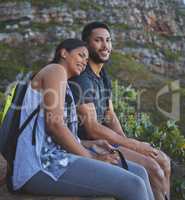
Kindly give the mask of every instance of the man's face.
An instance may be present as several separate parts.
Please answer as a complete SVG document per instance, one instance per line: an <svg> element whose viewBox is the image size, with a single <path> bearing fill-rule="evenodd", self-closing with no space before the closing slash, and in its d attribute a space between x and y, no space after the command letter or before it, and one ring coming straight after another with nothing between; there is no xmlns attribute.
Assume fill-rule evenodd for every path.
<svg viewBox="0 0 185 200"><path fill-rule="evenodd" d="M100 63L104 63L108 61L111 53L112 47L111 39L110 34L106 29L102 28L97 28L92 31L90 36L89 37L88 46L89 52L89 56L94 62L99 64Z"/></svg>

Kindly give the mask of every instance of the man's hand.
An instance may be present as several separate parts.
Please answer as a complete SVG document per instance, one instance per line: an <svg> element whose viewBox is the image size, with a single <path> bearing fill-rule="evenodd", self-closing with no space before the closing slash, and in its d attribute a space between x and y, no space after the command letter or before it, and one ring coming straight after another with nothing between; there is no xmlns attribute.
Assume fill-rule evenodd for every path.
<svg viewBox="0 0 185 200"><path fill-rule="evenodd" d="M145 142L138 142L137 147L137 151L147 156L149 156L155 159L158 155L159 154L159 150L156 149L152 147L149 143Z"/></svg>

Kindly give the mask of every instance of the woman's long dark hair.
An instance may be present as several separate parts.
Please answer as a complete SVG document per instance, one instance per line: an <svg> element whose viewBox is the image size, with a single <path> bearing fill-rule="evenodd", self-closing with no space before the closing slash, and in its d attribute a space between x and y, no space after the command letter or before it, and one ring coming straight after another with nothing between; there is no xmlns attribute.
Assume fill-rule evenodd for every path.
<svg viewBox="0 0 185 200"><path fill-rule="evenodd" d="M67 39L60 43L57 47L55 51L54 57L50 63L58 63L60 62L62 58L61 57L61 49L65 49L69 52L77 48L82 47L86 47L86 45L87 47L86 42L83 41L75 38L69 38L71 39Z"/></svg>

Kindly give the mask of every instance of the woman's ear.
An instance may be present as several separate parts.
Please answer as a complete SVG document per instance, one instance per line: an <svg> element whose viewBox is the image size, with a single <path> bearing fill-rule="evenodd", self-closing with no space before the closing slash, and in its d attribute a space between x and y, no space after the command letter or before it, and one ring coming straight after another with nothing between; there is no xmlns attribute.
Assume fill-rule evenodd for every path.
<svg viewBox="0 0 185 200"><path fill-rule="evenodd" d="M61 48L60 53L61 58L65 59L67 55L67 53L66 49L62 49Z"/></svg>

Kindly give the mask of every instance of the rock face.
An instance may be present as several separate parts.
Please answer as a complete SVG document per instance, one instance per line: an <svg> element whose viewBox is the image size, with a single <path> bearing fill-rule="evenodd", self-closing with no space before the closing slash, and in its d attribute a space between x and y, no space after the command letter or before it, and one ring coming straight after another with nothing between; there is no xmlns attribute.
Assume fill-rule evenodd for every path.
<svg viewBox="0 0 185 200"><path fill-rule="evenodd" d="M72 37L80 37L80 33L85 23L96 20L106 21L112 29L112 35L114 48L125 53L136 56L141 63L145 64L148 69L165 76L177 77L185 73L185 5L182 0L122 0L91 0L90 2L86 0L78 0L74 1L70 0L57 0L44 2L40 0L33 0L32 3L28 0L16 1L16 0L4 2L3 0L0 0L0 41L1 45L5 45L0 51L0 57L6 57L13 53L16 47L25 49L22 61L16 65L31 66L40 63L46 63L51 56L55 45L62 39ZM3 50L6 45L11 48L7 51Z"/></svg>

